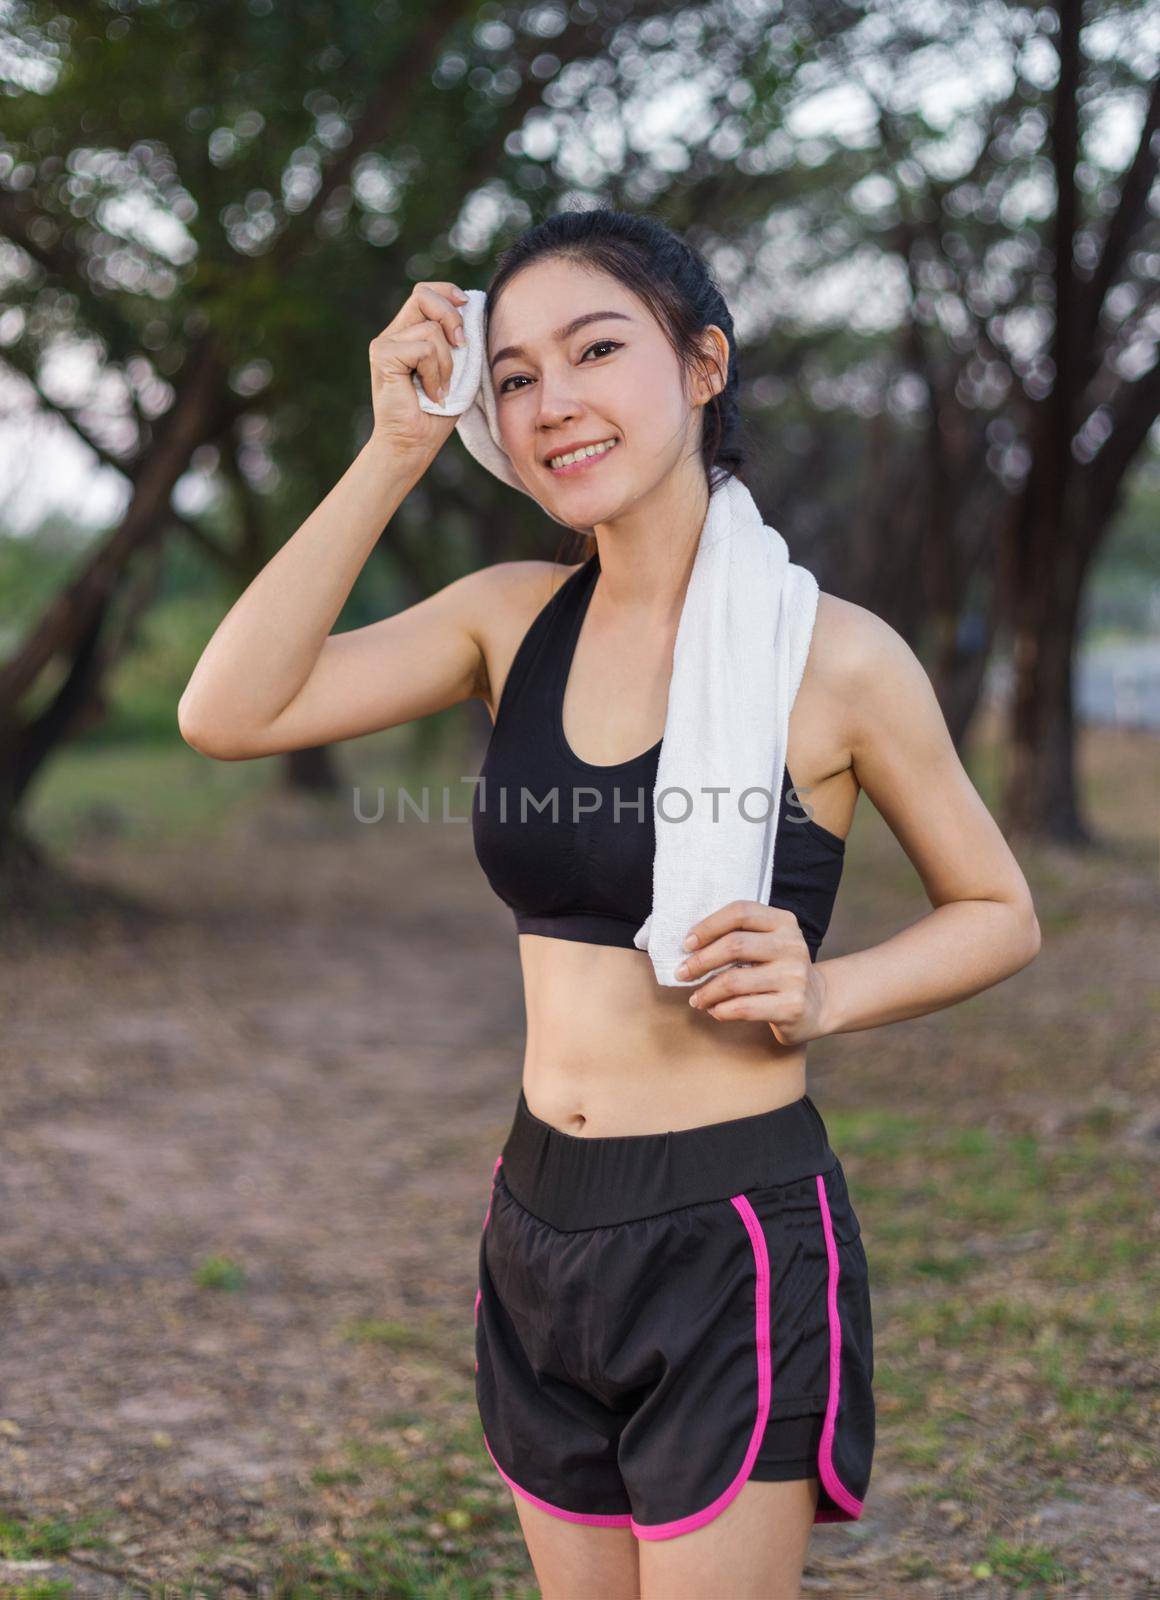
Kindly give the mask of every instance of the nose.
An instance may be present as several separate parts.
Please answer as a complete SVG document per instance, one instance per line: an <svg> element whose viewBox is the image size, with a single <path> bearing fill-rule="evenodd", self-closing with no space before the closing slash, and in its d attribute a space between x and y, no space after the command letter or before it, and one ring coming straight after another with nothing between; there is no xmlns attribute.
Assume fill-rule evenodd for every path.
<svg viewBox="0 0 1160 1600"><path fill-rule="evenodd" d="M558 432L577 416L579 408L569 400L562 399L558 402L540 404L537 417L537 430L542 433Z"/></svg>
<svg viewBox="0 0 1160 1600"><path fill-rule="evenodd" d="M549 406L541 405L537 416L534 435L537 456L541 458L550 450L554 441L575 433L575 420L579 409L567 403Z"/></svg>
<svg viewBox="0 0 1160 1600"><path fill-rule="evenodd" d="M570 373L565 369L557 373L545 371L539 377L539 402L537 414L537 425L542 428L552 428L569 421L577 415L579 408L576 398L568 392Z"/></svg>

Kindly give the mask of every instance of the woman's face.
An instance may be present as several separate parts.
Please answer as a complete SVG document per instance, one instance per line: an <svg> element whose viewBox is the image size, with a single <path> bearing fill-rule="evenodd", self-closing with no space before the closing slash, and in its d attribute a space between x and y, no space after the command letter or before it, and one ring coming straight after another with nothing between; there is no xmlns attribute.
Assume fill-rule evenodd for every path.
<svg viewBox="0 0 1160 1600"><path fill-rule="evenodd" d="M592 527L613 517L663 481L684 457L697 471L701 414L685 395L678 359L648 308L615 278L556 258L525 268L508 284L494 305L489 332L489 355L501 441L523 483L538 501L572 526ZM548 465L549 458L583 444L616 440L614 448L560 473ZM592 319L568 332L567 325L582 317Z"/></svg>

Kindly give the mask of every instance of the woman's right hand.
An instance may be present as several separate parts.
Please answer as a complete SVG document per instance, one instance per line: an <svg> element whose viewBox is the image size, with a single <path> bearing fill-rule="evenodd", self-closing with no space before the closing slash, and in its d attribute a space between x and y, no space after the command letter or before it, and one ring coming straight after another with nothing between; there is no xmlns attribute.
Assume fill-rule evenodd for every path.
<svg viewBox="0 0 1160 1600"><path fill-rule="evenodd" d="M460 307L466 303L466 296L451 282L424 282L417 284L398 314L369 345L374 422L373 437L387 443L393 450L432 459L455 427L458 418L431 414L421 409L411 373L418 371L425 393L432 401L440 404L439 387L450 386L452 367L451 341L460 342L455 333L464 326Z"/></svg>

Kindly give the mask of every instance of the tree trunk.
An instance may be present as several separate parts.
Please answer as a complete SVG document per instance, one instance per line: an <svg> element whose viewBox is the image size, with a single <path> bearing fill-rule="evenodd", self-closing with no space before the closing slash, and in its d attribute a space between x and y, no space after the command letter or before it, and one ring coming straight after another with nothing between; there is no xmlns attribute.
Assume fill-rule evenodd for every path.
<svg viewBox="0 0 1160 1600"><path fill-rule="evenodd" d="M333 759L331 746L322 746L287 751L283 767L283 787L287 792L326 795L336 795L340 787L340 776Z"/></svg>
<svg viewBox="0 0 1160 1600"><path fill-rule="evenodd" d="M1055 44L1059 59L1059 76L1052 103L1051 149L1057 200L1052 236L1054 321L1050 352L1053 375L1050 391L1029 408L1031 462L1009 526L1005 596L1013 646L1014 683L1010 761L1001 810L1007 836L1037 834L1068 844L1090 844L1092 839L1080 816L1075 772L1072 668L1084 562L1075 500L1081 498L1071 443L1081 404L1081 365L1077 353L1078 323L1074 247L1078 210L1076 171L1079 146L1078 105L1081 70L1082 0L1060 0Z"/></svg>
<svg viewBox="0 0 1160 1600"><path fill-rule="evenodd" d="M1096 842L1081 813L1075 764L1075 733L1073 669L1085 567L1075 529L1040 530L1033 543L1043 545L1055 533L1054 568L1024 567L1017 578L1013 601L1014 621L1012 633L1014 675L1010 759L1003 803L1003 827L1008 836L1037 834L1065 844L1086 846Z"/></svg>

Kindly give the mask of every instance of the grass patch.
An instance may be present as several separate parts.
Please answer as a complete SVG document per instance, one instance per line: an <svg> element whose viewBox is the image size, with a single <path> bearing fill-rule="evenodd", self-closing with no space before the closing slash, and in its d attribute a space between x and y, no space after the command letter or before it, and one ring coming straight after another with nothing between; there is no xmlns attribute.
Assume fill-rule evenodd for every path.
<svg viewBox="0 0 1160 1600"><path fill-rule="evenodd" d="M1048 1547L1034 1544L1017 1544L997 1537L990 1540L986 1548L985 1562L993 1574L1011 1584L1020 1592L1039 1589L1046 1585L1056 1585L1068 1581L1074 1574L1060 1562Z"/></svg>
<svg viewBox="0 0 1160 1600"><path fill-rule="evenodd" d="M53 1580L38 1580L3 1591L9 1600L68 1600L77 1593L71 1580L63 1579Z"/></svg>
<svg viewBox="0 0 1160 1600"><path fill-rule="evenodd" d="M156 842L214 838L232 818L254 808L282 788L285 763L279 756L227 762L210 759L185 744L177 730L175 702L171 737L110 743L94 738L65 747L43 770L25 808L28 830L52 853L61 855L95 837ZM353 789L360 786L362 812L374 812L380 787L384 790L388 814L393 816L398 788L420 799L423 787L448 785L456 811L470 811L472 789L458 780L466 770L462 739L445 732L429 751L409 727L344 743L332 752L339 782L336 794L315 799L319 809L333 808L337 817L353 818Z"/></svg>
<svg viewBox="0 0 1160 1600"><path fill-rule="evenodd" d="M92 1514L76 1519L48 1519L24 1522L8 1514L0 1515L0 1558L12 1561L62 1559L74 1548L108 1549L110 1543L98 1530L102 1522L107 1521L107 1514Z"/></svg>
<svg viewBox="0 0 1160 1600"><path fill-rule="evenodd" d="M508 1491L486 1455L481 1426L466 1393L458 1397L451 1422L414 1421L414 1413L395 1413L391 1438L381 1441L350 1439L343 1452L355 1466L351 1474L338 1468L313 1476L324 1487L339 1487L356 1479L375 1496L366 1515L344 1521L341 1542L306 1541L280 1550L272 1566L264 1553L261 1591L266 1600L340 1600L344 1597L395 1600L538 1600L539 1591ZM218 1549L201 1561L206 1577L228 1568L230 1551ZM253 1551L239 1548L237 1553L252 1562ZM381 1493L374 1479L379 1473L383 1478Z"/></svg>
<svg viewBox="0 0 1160 1600"><path fill-rule="evenodd" d="M1153 1186L1148 1161L1108 1136L1115 1119L1092 1116L1055 1141L993 1127L954 1127L931 1117L874 1110L830 1117L832 1141L841 1151L867 1249L875 1323L875 1382L883 1455L966 1496L972 1481L990 1481L1013 1466L1054 1477L1079 1465L1116 1472L1150 1451L1138 1385L1160 1337L1160 1287L1150 1243ZM1024 1564L1033 1581L1043 1582L1030 1556Z"/></svg>
<svg viewBox="0 0 1160 1600"><path fill-rule="evenodd" d="M23 1521L9 1514L0 1514L0 1559L13 1562L28 1561L65 1560L72 1549L108 1550L113 1548L110 1540L99 1531L101 1524L109 1520L111 1513L91 1513L75 1519L54 1518ZM72 1580L37 1577L0 1586L0 1593L8 1600L68 1600L76 1591Z"/></svg>
<svg viewBox="0 0 1160 1600"><path fill-rule="evenodd" d="M918 1256L911 1261L911 1269L916 1275L949 1283L958 1282L968 1277L978 1268L978 1258L970 1254L963 1255L942 1255Z"/></svg>
<svg viewBox="0 0 1160 1600"><path fill-rule="evenodd" d="M307 1542L283 1552L262 1575L261 1592L265 1600L494 1600L497 1594L508 1600L539 1600L540 1590L525 1559L479 1546L478 1533L456 1534L442 1520L368 1518L337 1547Z"/></svg>
<svg viewBox="0 0 1160 1600"><path fill-rule="evenodd" d="M312 1483L319 1487L332 1487L357 1486L363 1481L362 1474L353 1468L317 1468L310 1475Z"/></svg>
<svg viewBox="0 0 1160 1600"><path fill-rule="evenodd" d="M347 1324L342 1331L343 1337L354 1343L380 1345L393 1350L411 1350L430 1351L434 1348L431 1332L412 1323L405 1323L397 1320L368 1318L355 1320Z"/></svg>
<svg viewBox="0 0 1160 1600"><path fill-rule="evenodd" d="M919 1470L937 1469L945 1463L948 1447L946 1431L940 1419L929 1417L916 1417L896 1446L895 1456L907 1466Z"/></svg>
<svg viewBox="0 0 1160 1600"><path fill-rule="evenodd" d="M171 742L105 746L101 744L72 746L46 767L27 812L30 829L52 852L64 852L96 835L147 841L213 834L240 803L260 795L277 779L276 763L270 760L225 763L208 760L175 737Z"/></svg>
<svg viewBox="0 0 1160 1600"><path fill-rule="evenodd" d="M222 1255L212 1255L202 1259L197 1265L194 1275L195 1282L199 1288L236 1292L245 1287L245 1274L240 1265L230 1258Z"/></svg>

